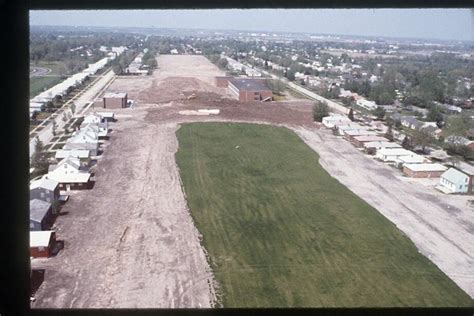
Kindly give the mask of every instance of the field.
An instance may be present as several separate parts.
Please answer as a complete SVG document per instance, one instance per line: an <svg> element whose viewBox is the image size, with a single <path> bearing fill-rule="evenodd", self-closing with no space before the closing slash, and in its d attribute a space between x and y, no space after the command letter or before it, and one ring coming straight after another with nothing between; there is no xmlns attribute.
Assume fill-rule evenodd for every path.
<svg viewBox="0 0 474 316"><path fill-rule="evenodd" d="M212 123L183 124L177 133L179 148L176 157L187 197L187 202L198 229L203 236L203 245L209 253L214 274L219 284L223 307L315 307L396 306L471 306L471 299L427 258L419 253L415 245L388 220L332 177L319 164L317 155L298 136L284 128L246 124Z"/></svg>
<svg viewBox="0 0 474 316"><path fill-rule="evenodd" d="M37 69L37 72L30 72L30 98L34 97L43 91L50 88L65 79L61 79L61 69L65 70L65 66L63 62L42 62L35 66L31 67Z"/></svg>

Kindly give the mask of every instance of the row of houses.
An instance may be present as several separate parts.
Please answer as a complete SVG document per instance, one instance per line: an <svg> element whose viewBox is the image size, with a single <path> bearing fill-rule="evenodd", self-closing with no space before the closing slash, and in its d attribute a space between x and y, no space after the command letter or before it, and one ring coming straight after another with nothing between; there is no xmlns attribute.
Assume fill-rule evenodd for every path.
<svg viewBox="0 0 474 316"><path fill-rule="evenodd" d="M93 113L85 116L79 130L75 132L62 148L55 153L54 162L49 165L48 173L38 180L31 182L30 187L30 256L35 257L49 257L57 251L55 231L51 229L54 222L54 218L60 208L70 197L66 194L61 195L61 191L91 189L93 173L90 168L93 161L99 153L99 139L107 138L108 130L108 122L115 120L115 114L105 112L103 117L100 113Z"/></svg>
<svg viewBox="0 0 474 316"><path fill-rule="evenodd" d="M354 122L344 115L335 114L327 117L324 117L322 121L323 125L334 130L337 134L342 136L356 147L360 148L377 159L384 162L392 164L401 169L406 176L414 178L441 178L436 188L445 193L473 193L473 186L474 172L471 173L453 168L449 168L439 163L432 162L431 160L424 156L403 148L399 144L390 141L381 135L371 127Z"/></svg>
<svg viewBox="0 0 474 316"><path fill-rule="evenodd" d="M41 93L30 100L30 118L32 118L35 112L39 112L44 111L46 103L52 101L57 95L62 97L66 95L73 89L81 84L89 77L107 65L111 61L123 53L127 49L124 47L113 47L108 56L90 65L82 71L73 75L60 83Z"/></svg>

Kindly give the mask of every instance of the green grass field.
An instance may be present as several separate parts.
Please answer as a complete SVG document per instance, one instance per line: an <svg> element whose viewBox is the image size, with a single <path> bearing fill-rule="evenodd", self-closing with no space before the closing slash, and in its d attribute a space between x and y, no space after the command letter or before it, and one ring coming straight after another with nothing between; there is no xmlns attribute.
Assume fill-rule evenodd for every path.
<svg viewBox="0 0 474 316"><path fill-rule="evenodd" d="M51 69L51 72L48 73L47 76L30 77L30 98L34 97L43 91L50 88L55 85L64 80L60 74L62 68L65 72L65 67L64 62L58 61L53 62L40 62L35 66L42 67Z"/></svg>
<svg viewBox="0 0 474 316"><path fill-rule="evenodd" d="M292 132L286 129L252 124L194 123L183 125L178 131L179 149L176 156L191 213L203 238L203 243L211 258L211 265L219 285L223 307L316 307L397 306L472 306L471 298L425 257L419 253L413 243L389 221L332 177L319 164L317 155Z"/></svg>

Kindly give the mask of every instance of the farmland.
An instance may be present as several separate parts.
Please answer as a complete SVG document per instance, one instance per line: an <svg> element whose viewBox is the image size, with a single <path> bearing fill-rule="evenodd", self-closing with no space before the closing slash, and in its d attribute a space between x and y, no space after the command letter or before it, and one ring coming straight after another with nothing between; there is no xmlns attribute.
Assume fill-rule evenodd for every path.
<svg viewBox="0 0 474 316"><path fill-rule="evenodd" d="M317 154L291 131L281 128L248 124L210 123L183 124L177 133L179 148L176 157L191 213L198 229L203 236L203 244L210 256L211 267L220 286L221 302L224 307L283 307L428 306L472 306L471 299L427 258L419 253L414 244L389 221L373 208L328 174L319 164Z"/></svg>

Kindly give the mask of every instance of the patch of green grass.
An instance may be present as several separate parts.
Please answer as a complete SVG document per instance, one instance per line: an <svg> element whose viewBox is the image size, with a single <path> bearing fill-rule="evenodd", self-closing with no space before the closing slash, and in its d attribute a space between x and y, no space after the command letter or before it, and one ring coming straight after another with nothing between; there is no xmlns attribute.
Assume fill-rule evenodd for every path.
<svg viewBox="0 0 474 316"><path fill-rule="evenodd" d="M178 131L179 149L176 156L190 209L198 229L203 236L203 244L209 253L212 268L221 288L223 307L295 307L418 306L473 306L470 297L432 263L417 251L415 245L388 220L332 177L319 165L318 156L296 135L287 129L253 124L195 123L183 125Z"/></svg>
<svg viewBox="0 0 474 316"><path fill-rule="evenodd" d="M64 80L60 77L59 76L55 77L47 76L49 77L31 77L30 80L30 98L32 98L45 90L46 90Z"/></svg>

